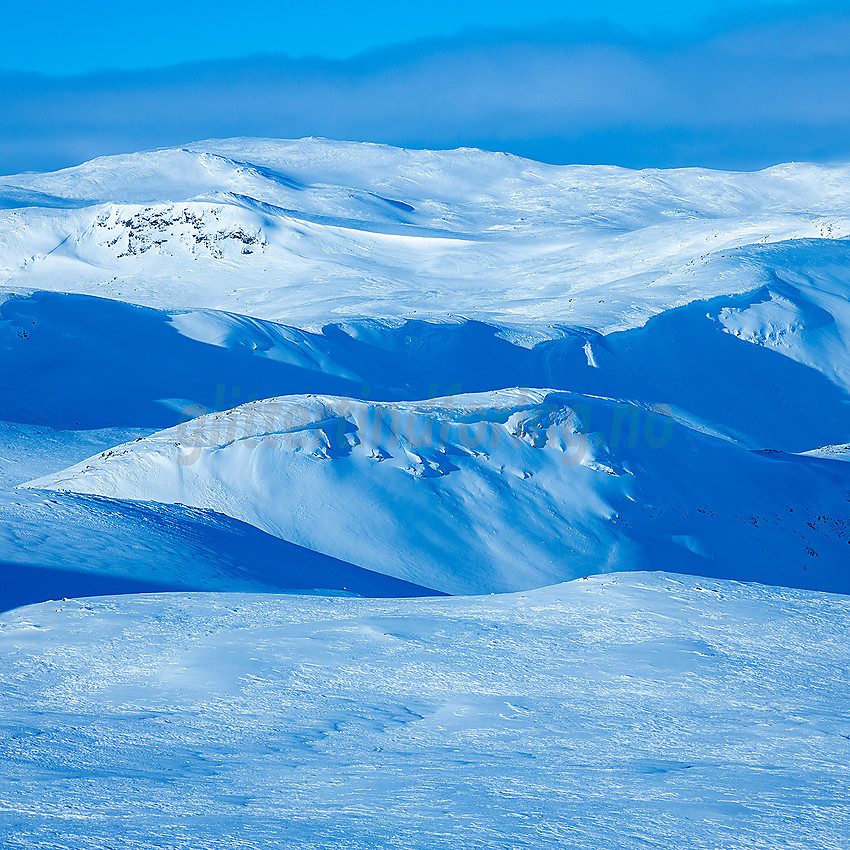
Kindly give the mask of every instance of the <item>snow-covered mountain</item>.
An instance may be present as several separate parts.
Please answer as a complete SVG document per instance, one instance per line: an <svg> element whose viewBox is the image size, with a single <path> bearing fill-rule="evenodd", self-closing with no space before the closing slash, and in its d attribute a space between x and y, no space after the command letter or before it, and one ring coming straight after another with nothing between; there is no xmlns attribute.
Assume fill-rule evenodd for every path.
<svg viewBox="0 0 850 850"><path fill-rule="evenodd" d="M537 587L593 573L658 566L681 571L850 589L845 567L850 536L850 465L829 459L777 452L755 452L682 424L665 412L634 404L569 393L505 390L424 402L372 403L318 396L294 396L248 404L225 413L213 414L119 447L28 485L147 502L175 503L216 510L313 551L424 586L455 594L500 592Z"/></svg>
<svg viewBox="0 0 850 850"><path fill-rule="evenodd" d="M354 317L471 316L505 322L556 322L608 330L642 325L651 314L704 297L751 289L753 278L737 272L742 261L727 253L758 243L843 237L850 233L850 168L787 164L753 174L715 172L701 169L633 171L606 167L556 167L479 151L422 152L311 139L294 142L243 140L203 142L183 149L105 158L56 173L0 178L0 285L100 295L162 308L206 307L306 326Z"/></svg>
<svg viewBox="0 0 850 850"><path fill-rule="evenodd" d="M7 526L33 528L0 536L0 559L43 569L83 564L95 572L138 579L140 562L124 552L149 545L174 552L155 575L141 567L145 580L200 589L299 587L365 589L354 575L387 576L448 593L517 590L601 571L658 568L835 590L850 589L846 560L850 472L843 446L850 443L849 168L788 164L752 174L690 170L637 172L605 167L556 167L478 151L424 152L314 140L295 142L234 140L105 159L51 174L25 174L0 181L0 277L7 291L0 306L0 396L7 435L4 504ZM251 554L226 570L195 554L191 571L180 561L213 522L220 541L252 534ZM110 546L91 547L92 499L115 519L100 525ZM55 528L60 504L68 541L60 554L38 527ZM153 512L174 537L153 542L139 511ZM297 448L274 437L287 428L319 442ZM475 422L490 436L477 446L461 433ZM291 546L277 577L267 564L281 557L280 546ZM39 440L57 448L21 461ZM63 491L45 499L15 485ZM433 430L447 438L422 444L422 434ZM348 578L326 570L340 561Z"/></svg>

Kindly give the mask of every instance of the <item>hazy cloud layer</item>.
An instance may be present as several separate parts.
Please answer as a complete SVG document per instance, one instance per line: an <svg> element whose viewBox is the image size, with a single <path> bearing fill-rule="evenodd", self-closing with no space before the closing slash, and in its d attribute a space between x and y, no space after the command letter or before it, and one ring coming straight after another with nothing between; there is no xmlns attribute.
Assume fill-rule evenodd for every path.
<svg viewBox="0 0 850 850"><path fill-rule="evenodd" d="M240 135L295 137L311 135L382 142L411 147L475 146L503 150L553 162L615 163L630 166L702 165L751 169L784 160L850 160L850 13L832 12L731 26L693 41L637 41L612 31L568 31L465 37L395 48L344 62L297 60L274 56L170 67L154 71L112 73L55 79L31 75L0 76L0 172L61 167L102 154L184 143L194 139Z"/></svg>

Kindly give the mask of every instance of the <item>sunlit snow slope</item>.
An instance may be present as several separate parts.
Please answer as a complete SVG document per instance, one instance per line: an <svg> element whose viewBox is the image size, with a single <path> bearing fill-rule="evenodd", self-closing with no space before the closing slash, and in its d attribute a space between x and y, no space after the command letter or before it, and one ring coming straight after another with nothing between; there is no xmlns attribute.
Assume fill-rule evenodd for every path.
<svg viewBox="0 0 850 850"><path fill-rule="evenodd" d="M55 568L193 589L311 589L367 594L517 590L611 569L664 569L830 590L849 590L850 408L850 168L792 164L753 173L550 166L480 151L422 152L312 139L292 142L241 139L103 159L60 172L0 178L0 410L6 440L0 462L0 563L29 587ZM304 437L299 446L278 438L287 429ZM472 424L490 435L481 443L466 433ZM167 552L154 569L148 552Z"/></svg>
<svg viewBox="0 0 850 850"><path fill-rule="evenodd" d="M635 171L604 167L558 167L480 151L423 152L311 139L294 142L243 140L205 142L182 149L107 158L55 173L0 178L0 285L95 294L173 310L189 306L222 309L285 322L322 324L345 317L474 315L504 321L556 321L602 330L642 324L650 314L706 296L750 288L721 262L706 273L704 265L741 246L792 239L844 237L850 232L850 168L784 164L752 175L696 169Z"/></svg>

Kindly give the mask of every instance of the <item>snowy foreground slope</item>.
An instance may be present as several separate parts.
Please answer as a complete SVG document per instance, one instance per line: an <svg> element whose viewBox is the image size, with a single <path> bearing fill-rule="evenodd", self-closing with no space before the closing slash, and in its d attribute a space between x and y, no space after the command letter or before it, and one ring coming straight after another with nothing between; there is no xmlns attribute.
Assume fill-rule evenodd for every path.
<svg viewBox="0 0 850 850"><path fill-rule="evenodd" d="M659 574L604 576L517 595L425 600L365 600L243 595L158 595L44 603L0 617L0 748L0 842L5 848L128 848L488 848L843 848L847 847L850 743L848 597Z"/></svg>

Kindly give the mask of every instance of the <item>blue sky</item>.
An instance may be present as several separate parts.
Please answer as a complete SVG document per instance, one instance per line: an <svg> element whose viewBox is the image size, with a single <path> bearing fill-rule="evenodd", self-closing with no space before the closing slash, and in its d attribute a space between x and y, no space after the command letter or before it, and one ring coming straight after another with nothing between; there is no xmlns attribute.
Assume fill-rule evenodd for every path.
<svg viewBox="0 0 850 850"><path fill-rule="evenodd" d="M806 3L744 0L636 3L504 2L346 3L329 0L320 6L288 3L159 2L62 4L50 1L4 9L7 36L0 61L0 173L62 167L99 155L236 135L291 137L314 135L418 147L478 146L553 162L611 163L633 167L694 165L748 169L788 160L850 160L850 1L818 0Z"/></svg>
<svg viewBox="0 0 850 850"><path fill-rule="evenodd" d="M510 2L506 0L429 0L425 2L326 0L322 3L288 2L284 0L240 4L227 0L184 2L149 0L143 3L120 3L89 0L83 4L56 0L8 4L2 15L8 33L17 33L19 38L4 39L0 67L59 75L85 73L106 68L137 69L274 52L297 58L312 56L342 60L373 49L426 38L453 36L472 29L512 29L544 26L552 22L605 22L637 32L660 30L697 31L711 25L712 18L756 10L767 14L774 8L794 5L794 0L687 0L656 2L625 0Z"/></svg>

